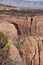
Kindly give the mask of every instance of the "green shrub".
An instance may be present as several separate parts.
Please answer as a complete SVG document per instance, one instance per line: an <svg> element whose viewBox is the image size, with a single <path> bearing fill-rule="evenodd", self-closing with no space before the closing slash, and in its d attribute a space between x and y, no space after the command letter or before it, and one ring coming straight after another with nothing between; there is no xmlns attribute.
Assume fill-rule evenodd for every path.
<svg viewBox="0 0 43 65"><path fill-rule="evenodd" d="M8 37L4 34L1 32L0 33L0 49L4 48L5 46L8 42Z"/></svg>
<svg viewBox="0 0 43 65"><path fill-rule="evenodd" d="M10 46L6 44L8 44L8 37L4 34L1 32L0 33L0 65L7 65L5 63L9 62L10 58L9 59L10 53L9 54L10 49Z"/></svg>

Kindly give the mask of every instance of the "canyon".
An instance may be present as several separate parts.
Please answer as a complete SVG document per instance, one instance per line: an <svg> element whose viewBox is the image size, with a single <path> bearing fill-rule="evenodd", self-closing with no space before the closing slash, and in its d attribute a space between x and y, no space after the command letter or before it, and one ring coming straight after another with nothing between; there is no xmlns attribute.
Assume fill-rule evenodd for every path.
<svg viewBox="0 0 43 65"><path fill-rule="evenodd" d="M0 32L2 32L8 36L9 38L9 44L11 48L10 49L10 56L12 60L12 62L6 64L9 65L43 65L43 15L39 15L31 16L27 15L30 13L26 14L27 12L24 14L23 15L24 11L20 10L22 9L15 8L14 10L14 7L10 8L12 6L8 7L10 6L6 7L4 5L3 9L1 6L0 10L1 14L0 12ZM11 11L10 10L14 11L13 12L11 16ZM15 12L16 9L16 14ZM18 10L19 12L17 12ZM22 14L21 12L22 11Z"/></svg>

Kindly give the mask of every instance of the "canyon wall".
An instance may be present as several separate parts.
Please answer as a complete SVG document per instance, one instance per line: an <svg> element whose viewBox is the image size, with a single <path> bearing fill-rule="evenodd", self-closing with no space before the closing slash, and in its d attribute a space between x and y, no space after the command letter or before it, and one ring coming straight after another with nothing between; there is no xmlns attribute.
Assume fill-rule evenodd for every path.
<svg viewBox="0 0 43 65"><path fill-rule="evenodd" d="M28 35L38 35L43 36L43 16L39 16L29 17L25 16L27 17L23 16L25 17L21 16L16 16L4 15L0 15L0 22L9 22L15 26L17 30L19 36L20 35L25 35L23 36Z"/></svg>
<svg viewBox="0 0 43 65"><path fill-rule="evenodd" d="M22 17L22 16L10 16L10 15L0 15L0 32L4 32L6 35L8 35L9 38L10 38L13 44L14 45L12 48L13 48L15 53L11 53L13 58L13 62L9 63L8 65L43 65L43 16L34 16L34 17L27 17L27 16L26 17ZM17 55L17 56L13 56L13 54ZM17 54L15 54L17 52ZM16 46L14 47L14 46ZM13 51L11 50L13 52ZM15 48L16 47L16 48ZM17 51L18 51L18 52ZM19 61L20 60L20 61Z"/></svg>

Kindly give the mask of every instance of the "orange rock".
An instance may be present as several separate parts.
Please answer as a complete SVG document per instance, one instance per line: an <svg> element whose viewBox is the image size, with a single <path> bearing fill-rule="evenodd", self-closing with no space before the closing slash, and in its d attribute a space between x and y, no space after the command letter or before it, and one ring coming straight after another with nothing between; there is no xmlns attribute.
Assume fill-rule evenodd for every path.
<svg viewBox="0 0 43 65"><path fill-rule="evenodd" d="M9 36L11 40L14 38L16 38L18 35L17 30L13 24L6 22L1 22L0 25L0 32L3 32Z"/></svg>
<svg viewBox="0 0 43 65"><path fill-rule="evenodd" d="M17 29L19 31L18 34L21 35L30 35L30 27L31 17L28 17L24 16L26 17L20 16L16 16L4 15L0 15L0 22L4 22L4 21L13 23ZM17 25L15 25L15 24L16 24Z"/></svg>
<svg viewBox="0 0 43 65"><path fill-rule="evenodd" d="M18 48L20 52L20 53L22 56L23 58L23 54L25 56L26 64L27 65L32 65L30 64L37 65L39 64L39 59L38 46L39 38L35 39L37 38L34 36L28 36L30 37L26 37L24 40L24 42L19 45ZM22 50L22 54L21 52ZM38 42L37 43L37 41L38 41Z"/></svg>
<svg viewBox="0 0 43 65"><path fill-rule="evenodd" d="M38 35L43 36L43 16L36 16L33 18L31 31L32 35Z"/></svg>

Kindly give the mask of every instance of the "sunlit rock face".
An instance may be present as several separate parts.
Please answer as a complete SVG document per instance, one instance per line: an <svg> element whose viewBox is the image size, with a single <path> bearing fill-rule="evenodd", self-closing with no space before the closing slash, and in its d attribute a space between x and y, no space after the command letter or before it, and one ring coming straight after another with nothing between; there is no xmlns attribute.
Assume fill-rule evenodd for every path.
<svg viewBox="0 0 43 65"><path fill-rule="evenodd" d="M18 34L21 35L30 35L30 29L31 17L27 16L14 16L6 15L2 14L4 15L0 15L0 22L5 22L3 21L9 22L16 26L17 30L18 30Z"/></svg>
<svg viewBox="0 0 43 65"><path fill-rule="evenodd" d="M0 25L0 32L4 32L6 34L10 37L10 39L16 38L18 35L17 30L13 24L6 22L1 22Z"/></svg>
<svg viewBox="0 0 43 65"><path fill-rule="evenodd" d="M18 44L16 45L19 51L20 55L23 61L23 58L25 63L27 65L37 65L41 64L42 65L43 63L43 45L42 40L43 42L43 37L37 36L30 36L26 37L24 39L24 37L20 39Z"/></svg>
<svg viewBox="0 0 43 65"><path fill-rule="evenodd" d="M29 36L27 37L21 37L23 38L20 37L18 41L20 42L17 42L17 39L15 43L13 43L9 38L8 44L6 44L10 46L10 58L12 61L6 64L9 65L41 65L39 64L43 65L43 37L37 36ZM16 45L14 44L19 43Z"/></svg>
<svg viewBox="0 0 43 65"><path fill-rule="evenodd" d="M6 22L4 21L12 23L17 29L18 30L18 34L21 35L25 35L23 36L28 35L38 35L43 36L43 16L34 16L32 21L31 19L31 16L21 16L23 15L17 16L12 16L4 14L0 14L0 22Z"/></svg>
<svg viewBox="0 0 43 65"><path fill-rule="evenodd" d="M24 61L26 58L26 65L32 65L30 64L35 61L32 61L34 59L34 55L36 58L36 62L35 60L36 64L37 65L38 65L39 61L38 63L39 59L37 54L38 52L37 42L34 37L31 36L27 37L26 37L23 42L24 43L21 43L18 47L19 51L20 49L20 55L22 51L23 55L22 54L23 58L25 55L25 57ZM36 56L35 54L35 50L37 50L36 52Z"/></svg>
<svg viewBox="0 0 43 65"><path fill-rule="evenodd" d="M33 17L33 18L31 31L32 35L38 35L43 36L43 16L37 16Z"/></svg>

